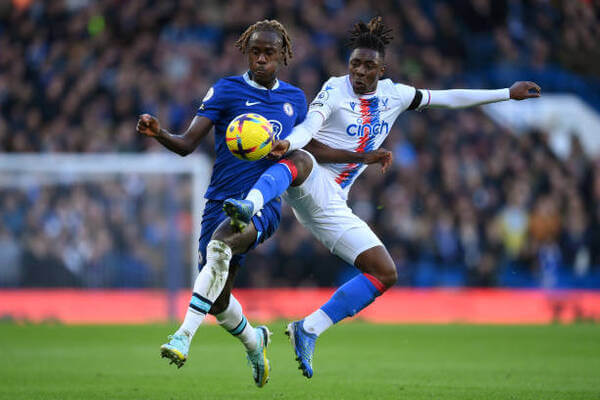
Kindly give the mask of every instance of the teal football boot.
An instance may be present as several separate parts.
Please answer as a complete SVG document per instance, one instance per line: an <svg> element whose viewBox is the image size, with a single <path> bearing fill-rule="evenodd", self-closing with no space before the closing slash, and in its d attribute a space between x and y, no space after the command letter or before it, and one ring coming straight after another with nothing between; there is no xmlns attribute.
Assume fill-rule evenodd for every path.
<svg viewBox="0 0 600 400"><path fill-rule="evenodd" d="M223 209L226 215L230 217L231 221L231 225L237 232L242 232L250 222L253 215L254 207L253 203L248 200L240 200L229 198L224 201L223 205Z"/></svg>
<svg viewBox="0 0 600 400"><path fill-rule="evenodd" d="M169 340L168 343L162 345L160 349L162 358L167 358L171 360L170 364L176 364L178 368L181 368L184 364L186 362L190 344L190 339L187 335L183 334L168 335Z"/></svg>
<svg viewBox="0 0 600 400"><path fill-rule="evenodd" d="M270 342L271 333L266 326L260 326L255 328L256 336L257 334L258 348L254 351L247 351L247 359L253 370L253 376L256 386L260 388L264 386L269 381L270 369L270 364L266 354L266 350Z"/></svg>
<svg viewBox="0 0 600 400"><path fill-rule="evenodd" d="M290 344L291 342L297 360L299 364L298 368L302 370L303 375L308 378L312 378L313 374L312 361L317 335L309 333L303 329L303 324L304 320L296 321L289 324L285 333L289 336Z"/></svg>

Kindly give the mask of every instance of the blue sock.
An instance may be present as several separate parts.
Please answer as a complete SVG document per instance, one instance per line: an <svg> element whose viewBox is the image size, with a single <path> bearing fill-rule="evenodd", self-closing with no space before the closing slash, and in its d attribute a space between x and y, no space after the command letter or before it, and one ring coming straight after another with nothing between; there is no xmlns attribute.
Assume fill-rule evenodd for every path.
<svg viewBox="0 0 600 400"><path fill-rule="evenodd" d="M329 317L335 323L347 317L353 316L373 302L375 298L381 294L385 289L384 285L371 275L365 274L359 274L340 287L333 295L328 302L324 304L321 308Z"/></svg>
<svg viewBox="0 0 600 400"><path fill-rule="evenodd" d="M269 168L262 174L251 190L256 189L263 195L263 204L267 204L272 200L285 192L294 180L297 174L295 166L289 160L283 160Z"/></svg>

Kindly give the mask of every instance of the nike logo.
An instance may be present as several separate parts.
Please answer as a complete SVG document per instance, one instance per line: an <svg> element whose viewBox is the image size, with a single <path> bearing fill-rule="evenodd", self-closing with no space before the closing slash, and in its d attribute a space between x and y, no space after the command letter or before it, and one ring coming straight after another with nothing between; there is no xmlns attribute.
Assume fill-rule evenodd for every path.
<svg viewBox="0 0 600 400"><path fill-rule="evenodd" d="M256 102L250 102L248 99L245 104L247 105L245 106L250 106L255 105L261 103L260 101Z"/></svg>

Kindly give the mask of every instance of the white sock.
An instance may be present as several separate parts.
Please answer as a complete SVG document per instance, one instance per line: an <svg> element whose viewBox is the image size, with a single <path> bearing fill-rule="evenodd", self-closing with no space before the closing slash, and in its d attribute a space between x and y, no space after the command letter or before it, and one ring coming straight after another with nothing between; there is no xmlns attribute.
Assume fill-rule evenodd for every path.
<svg viewBox="0 0 600 400"><path fill-rule="evenodd" d="M216 240L211 240L207 246L207 260L206 264L201 271L195 281L191 300L183 322L175 334L184 334L192 338L217 298L223 289L227 279L230 261L232 256L232 252L228 245L223 242Z"/></svg>
<svg viewBox="0 0 600 400"><path fill-rule="evenodd" d="M253 211L253 215L254 215L263 208L264 203L264 199L262 193L257 189L251 189L247 196L246 196L245 200L248 200L252 202L254 207Z"/></svg>
<svg viewBox="0 0 600 400"><path fill-rule="evenodd" d="M247 351L254 351L258 348L257 338L255 330L243 314L242 308L238 300L232 295L230 295L229 304L226 310L216 316L218 323L231 334L239 339L245 347Z"/></svg>
<svg viewBox="0 0 600 400"><path fill-rule="evenodd" d="M303 325L304 329L309 333L315 334L318 336L328 328L333 325L333 322L325 312L319 308L314 312L305 318Z"/></svg>

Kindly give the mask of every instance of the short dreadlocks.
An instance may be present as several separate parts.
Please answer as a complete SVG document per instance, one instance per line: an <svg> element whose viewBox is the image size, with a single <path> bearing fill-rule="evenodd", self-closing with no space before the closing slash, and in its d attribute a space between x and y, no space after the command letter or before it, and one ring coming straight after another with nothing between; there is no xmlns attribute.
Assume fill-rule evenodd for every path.
<svg viewBox="0 0 600 400"><path fill-rule="evenodd" d="M391 42L393 38L391 34L392 30L383 24L381 15L369 20L371 21L367 24L361 21L354 25L353 29L349 31L350 37L347 41L347 46L352 49L361 48L366 48L378 51L381 55L385 55L385 46Z"/></svg>
<svg viewBox="0 0 600 400"><path fill-rule="evenodd" d="M291 42L291 40L284 26L278 20L262 20L248 27L240 37L235 44L240 51L245 54L247 50L248 43L251 36L254 32L269 31L274 32L280 35L282 40L282 49L284 66L288 64L288 60L293 57Z"/></svg>

